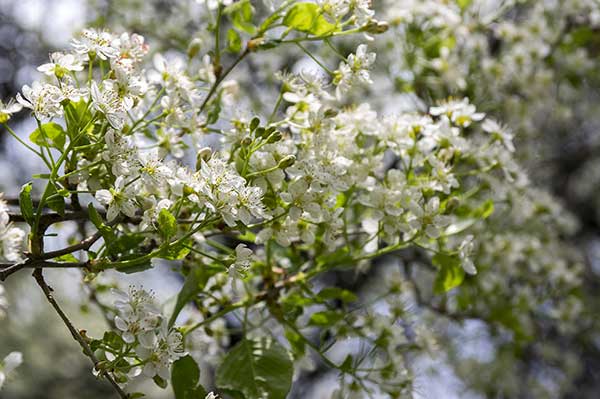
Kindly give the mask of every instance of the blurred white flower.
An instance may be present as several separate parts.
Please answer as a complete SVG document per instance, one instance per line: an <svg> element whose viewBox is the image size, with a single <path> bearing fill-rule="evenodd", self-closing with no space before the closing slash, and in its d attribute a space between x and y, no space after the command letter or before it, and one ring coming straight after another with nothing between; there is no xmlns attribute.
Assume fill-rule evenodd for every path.
<svg viewBox="0 0 600 399"><path fill-rule="evenodd" d="M0 362L0 389L1 389L9 375L23 362L23 358L22 353L18 352L12 352L6 356L2 362Z"/></svg>
<svg viewBox="0 0 600 399"><path fill-rule="evenodd" d="M18 103L11 99L6 103L0 100L0 124L5 123L10 119L12 114L19 112L23 106L22 104Z"/></svg>

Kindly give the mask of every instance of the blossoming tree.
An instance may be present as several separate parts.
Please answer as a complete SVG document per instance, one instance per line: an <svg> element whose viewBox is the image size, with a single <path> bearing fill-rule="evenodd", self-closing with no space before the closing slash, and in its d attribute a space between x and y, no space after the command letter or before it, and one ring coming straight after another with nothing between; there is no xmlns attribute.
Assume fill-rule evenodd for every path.
<svg viewBox="0 0 600 399"><path fill-rule="evenodd" d="M377 18L369 0L272 1L198 1L198 35L170 47L162 40L158 51L139 34L89 28L72 40L71 47L51 54L49 62L37 68L45 78L24 87L17 97L0 105L0 120L5 131L42 161L47 169L22 187L18 198L0 198L0 279L9 284L13 274L30 271L49 303L90 362L91 373L110 384L121 399L145 396L128 388L131 380L151 379L161 388L171 387L176 398L286 398L302 371L318 364L336 373L338 383L332 398L409 397L413 394L414 356L437 351L435 324L442 318L481 318L511 331L519 342L534 339L536 315L569 321L579 316L575 303L560 300L580 284L581 265L560 238L573 230L573 222L549 195L533 186L515 154L512 132L477 109L467 98L439 101L419 111L378 110L382 100L362 95L373 82L377 62L373 47L397 15L390 12ZM72 322L43 276L47 269L77 269L91 293L100 289L106 272L141 273L152 267L180 275L184 282L172 306L166 308L144 287L113 285L109 299L89 296L108 321L104 336L90 336ZM314 68L256 78L246 63L281 60L306 56ZM380 276L376 289L364 293L332 277L339 273ZM49 228L62 222L78 226L61 249L46 250ZM25 139L11 128L11 116L26 109L38 127ZM552 276L544 293L518 275L526 258L529 272ZM12 352L0 368L0 385L22 359ZM204 360L214 371L214 383L206 388L199 383ZM255 78L264 81L269 95L256 101ZM422 5L414 8L429 17L439 11ZM249 76L233 79L246 66ZM0 290L0 311L7 307ZM523 311L503 312L503 305ZM413 304L428 313L415 314ZM238 335L232 346L226 338ZM402 29L395 18L393 29Z"/></svg>

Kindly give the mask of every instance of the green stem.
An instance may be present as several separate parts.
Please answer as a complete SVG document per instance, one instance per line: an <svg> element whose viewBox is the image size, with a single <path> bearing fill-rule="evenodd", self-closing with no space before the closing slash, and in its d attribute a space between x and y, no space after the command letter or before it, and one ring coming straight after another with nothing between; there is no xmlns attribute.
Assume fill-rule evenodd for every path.
<svg viewBox="0 0 600 399"><path fill-rule="evenodd" d="M329 74L332 76L334 75L334 72L327 67L320 61L314 56L303 46L298 42L294 43L307 55Z"/></svg>

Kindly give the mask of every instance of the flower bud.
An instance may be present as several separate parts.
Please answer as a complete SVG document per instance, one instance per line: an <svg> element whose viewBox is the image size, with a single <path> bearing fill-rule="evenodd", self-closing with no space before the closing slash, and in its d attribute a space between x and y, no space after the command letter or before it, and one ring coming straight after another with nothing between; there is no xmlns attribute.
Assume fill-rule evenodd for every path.
<svg viewBox="0 0 600 399"><path fill-rule="evenodd" d="M241 141L241 145L244 146L248 146L252 144L252 138L247 136L248 137L244 137Z"/></svg>
<svg viewBox="0 0 600 399"><path fill-rule="evenodd" d="M249 125L250 132L251 131L255 131L259 125L260 124L260 120L258 117L254 117L251 121Z"/></svg>
<svg viewBox="0 0 600 399"><path fill-rule="evenodd" d="M258 128L254 130L254 134L256 138L261 138L265 136L265 128L263 127L258 127Z"/></svg>
<svg viewBox="0 0 600 399"><path fill-rule="evenodd" d="M296 159L297 158L293 155L288 155L280 160L278 164L278 166L280 169L284 169L289 167L293 165L295 163Z"/></svg>
<svg viewBox="0 0 600 399"><path fill-rule="evenodd" d="M209 147L204 147L199 150L197 154L196 169L197 171L200 170L202 161L206 161L205 162L209 161L212 156L212 149Z"/></svg>
<svg viewBox="0 0 600 399"><path fill-rule="evenodd" d="M281 132L277 131L275 131L269 135L267 139L267 143L272 144L277 142L281 140L282 139L282 135Z"/></svg>
<svg viewBox="0 0 600 399"><path fill-rule="evenodd" d="M183 190L183 195L187 197L188 196L196 193L194 189L191 187L187 185L184 185Z"/></svg>
<svg viewBox="0 0 600 399"><path fill-rule="evenodd" d="M454 211L455 209L459 207L460 203L460 200L456 197L452 197L447 201L446 208L446 212L450 213Z"/></svg>
<svg viewBox="0 0 600 399"><path fill-rule="evenodd" d="M202 40L199 38L194 38L189 44L187 50L187 55L189 59L193 58L200 52L202 45Z"/></svg>
<svg viewBox="0 0 600 399"><path fill-rule="evenodd" d="M384 33L389 29L389 25L387 22L383 21L379 21L373 19L373 20L369 21L369 23L363 27L363 30L369 33L374 34L380 34Z"/></svg>
<svg viewBox="0 0 600 399"><path fill-rule="evenodd" d="M248 41L247 46L248 51L255 51L259 49L263 45L265 41L265 37L257 37L259 38L255 38Z"/></svg>

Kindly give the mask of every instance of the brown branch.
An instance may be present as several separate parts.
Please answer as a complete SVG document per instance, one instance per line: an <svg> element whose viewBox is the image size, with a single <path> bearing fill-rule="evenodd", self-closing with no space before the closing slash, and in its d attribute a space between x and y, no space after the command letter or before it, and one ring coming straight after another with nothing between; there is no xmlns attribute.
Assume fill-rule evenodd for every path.
<svg viewBox="0 0 600 399"><path fill-rule="evenodd" d="M46 252L40 257L43 259L50 259L68 254L75 252L79 250L88 250L96 241L102 237L102 234L98 231L93 235L85 239L79 243L59 250Z"/></svg>
<svg viewBox="0 0 600 399"><path fill-rule="evenodd" d="M89 215L87 211L77 211L75 212L67 212L63 215L56 213L48 213L40 215L40 223L47 226L65 221L82 220L87 219ZM22 214L16 213L9 213L9 217L10 221L18 223L26 222L26 221Z"/></svg>
<svg viewBox="0 0 600 399"><path fill-rule="evenodd" d="M86 356L89 357L93 364L95 369L98 370L99 361L90 347L82 335L73 325L67 316L60 307L54 298L52 292L54 291L46 283L42 273L42 269L38 269L34 271L33 275L36 281L44 293L48 301L65 324L72 336L79 344L82 348ZM111 374L105 371L100 375L107 379L122 399L126 399L130 396L126 393L125 393L111 375Z"/></svg>
<svg viewBox="0 0 600 399"><path fill-rule="evenodd" d="M39 269L48 268L85 268L89 266L89 262L51 262L44 259L26 259L26 260L13 264L4 264L0 263L0 281L5 281L9 276L18 271L27 268Z"/></svg>

